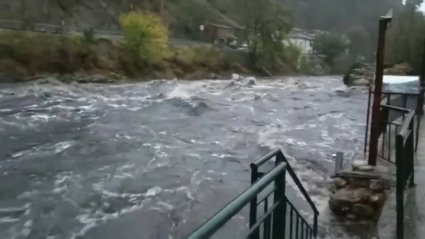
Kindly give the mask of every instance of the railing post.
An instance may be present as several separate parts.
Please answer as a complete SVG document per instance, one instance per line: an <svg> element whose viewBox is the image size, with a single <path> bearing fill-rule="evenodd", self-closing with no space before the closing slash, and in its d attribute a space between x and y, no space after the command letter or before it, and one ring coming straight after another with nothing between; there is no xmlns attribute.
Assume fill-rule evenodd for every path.
<svg viewBox="0 0 425 239"><path fill-rule="evenodd" d="M409 187L413 187L415 186L415 182L414 178L415 172L414 165L415 159L414 161L415 156L414 135L415 134L414 127L414 121L415 117L414 116L409 124L409 129L410 133L407 140L408 144L409 157L408 158L409 162L408 167L409 165L409 172L411 175L409 186Z"/></svg>
<svg viewBox="0 0 425 239"><path fill-rule="evenodd" d="M256 223L257 219L257 196L256 196L251 200L250 205L250 213L249 218L250 216L249 224L251 229ZM258 179L258 168L255 164L251 164L251 185L253 185ZM250 239L259 239L260 237L260 232L258 229L254 231L250 237Z"/></svg>
<svg viewBox="0 0 425 239"><path fill-rule="evenodd" d="M404 188L405 184L404 173L404 166L403 168L404 160L404 140L402 135L397 135L396 140L396 217L397 217L396 221L397 239L404 239Z"/></svg>
<svg viewBox="0 0 425 239"><path fill-rule="evenodd" d="M382 91L383 77L384 60L385 48L385 35L388 23L391 21L391 18L382 18L379 22L378 47L376 57L376 68L374 86L374 93L372 111L371 128L370 135L369 152L368 165L376 166L379 137L380 121L380 108Z"/></svg>
<svg viewBox="0 0 425 239"><path fill-rule="evenodd" d="M276 208L276 209L273 213L273 226L272 224L273 229L272 238L275 239L281 239L285 238L286 222L286 203L287 205L285 193L286 170L285 169L275 180L275 186L276 188L274 194L274 203L279 202L279 204ZM279 153L278 156L276 157L279 157Z"/></svg>
<svg viewBox="0 0 425 239"><path fill-rule="evenodd" d="M371 91L371 87L369 87L368 96L368 102L366 124L365 136L364 149L364 153L368 152L367 151L368 141L369 126L370 116L370 110L371 106L370 105L372 92Z"/></svg>
<svg viewBox="0 0 425 239"><path fill-rule="evenodd" d="M317 236L318 230L318 215L315 211L314 215L313 230L314 238L318 237Z"/></svg>

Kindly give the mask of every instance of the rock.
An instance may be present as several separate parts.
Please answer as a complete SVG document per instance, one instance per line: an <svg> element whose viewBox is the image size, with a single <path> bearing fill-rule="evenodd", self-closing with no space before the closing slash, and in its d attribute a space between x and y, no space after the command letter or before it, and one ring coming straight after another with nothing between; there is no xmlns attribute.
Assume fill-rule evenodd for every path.
<svg viewBox="0 0 425 239"><path fill-rule="evenodd" d="M356 80L352 83L357 86L362 85L366 86L370 85L371 82L363 78Z"/></svg>
<svg viewBox="0 0 425 239"><path fill-rule="evenodd" d="M341 201L334 199L336 198L331 197L329 200L329 206L332 212L339 216L344 216L348 214L350 210L350 206L341 202Z"/></svg>
<svg viewBox="0 0 425 239"><path fill-rule="evenodd" d="M371 195L372 194L370 190L368 189L363 188L359 188L345 187L338 191L330 197L335 201L336 204L340 205L344 205L350 207L354 205L355 204L368 202Z"/></svg>
<svg viewBox="0 0 425 239"><path fill-rule="evenodd" d="M367 218L371 218L375 215L375 211L371 206L363 204L355 204L352 209L356 217L357 218L361 218L365 219Z"/></svg>
<svg viewBox="0 0 425 239"><path fill-rule="evenodd" d="M367 64L359 63L354 63L349 69L343 78L344 83L348 86L359 85L368 85L373 81L374 77L375 67L371 65Z"/></svg>
<svg viewBox="0 0 425 239"><path fill-rule="evenodd" d="M351 178L350 183L353 185L357 187L365 188L369 188L370 184L370 180L368 179L352 179Z"/></svg>
<svg viewBox="0 0 425 239"><path fill-rule="evenodd" d="M377 193L370 197L370 203L372 206L376 208L380 208L384 205L386 197L385 193Z"/></svg>
<svg viewBox="0 0 425 239"><path fill-rule="evenodd" d="M347 181L341 178L335 178L334 180L334 184L335 188L340 189L346 186L347 185Z"/></svg>
<svg viewBox="0 0 425 239"><path fill-rule="evenodd" d="M384 180L380 179L370 184L370 189L375 192L379 192L380 193L384 191L386 187Z"/></svg>
<svg viewBox="0 0 425 239"><path fill-rule="evenodd" d="M251 86L252 85L256 85L257 82L255 77L249 77L245 80L247 80L246 85Z"/></svg>
<svg viewBox="0 0 425 239"><path fill-rule="evenodd" d="M367 162L363 160L354 160L351 166L352 166L353 171L357 170L360 168L358 167L366 166L367 164Z"/></svg>
<svg viewBox="0 0 425 239"><path fill-rule="evenodd" d="M373 171L374 169L374 167L370 165L360 165L357 170L360 171L368 172L369 171Z"/></svg>

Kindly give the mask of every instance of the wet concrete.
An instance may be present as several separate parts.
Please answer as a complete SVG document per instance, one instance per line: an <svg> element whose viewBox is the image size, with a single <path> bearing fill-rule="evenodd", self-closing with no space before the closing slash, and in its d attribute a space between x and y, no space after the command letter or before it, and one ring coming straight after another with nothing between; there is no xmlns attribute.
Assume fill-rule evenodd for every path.
<svg viewBox="0 0 425 239"><path fill-rule="evenodd" d="M419 135L419 142L415 164L415 180L416 186L406 190L405 199L405 219L404 224L405 228L404 239L421 239L425 237L425 227L423 226L425 222L425 205L421 202L425 202L425 127L422 126L425 124L425 117L422 117L421 122L422 127L420 128ZM379 231L379 239L397 239L396 232L396 209L395 188L394 186L387 200L387 203L380 221L378 225Z"/></svg>

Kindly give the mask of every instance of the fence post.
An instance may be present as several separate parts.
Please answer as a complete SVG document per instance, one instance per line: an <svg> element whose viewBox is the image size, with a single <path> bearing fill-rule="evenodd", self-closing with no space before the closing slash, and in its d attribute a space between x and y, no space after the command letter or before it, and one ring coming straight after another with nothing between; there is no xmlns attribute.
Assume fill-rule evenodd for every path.
<svg viewBox="0 0 425 239"><path fill-rule="evenodd" d="M250 218L249 223L251 229L256 223L257 219L257 196L256 196L251 200L250 205L250 212L249 216ZM253 164L251 164L251 185L253 185L258 179L258 169L257 165ZM253 232L249 238L250 239L259 239L260 237L260 232L258 229Z"/></svg>
<svg viewBox="0 0 425 239"><path fill-rule="evenodd" d="M273 229L272 238L275 239L280 239L285 238L286 222L286 203L287 205L285 193L286 170L285 169L275 180L275 186L276 188L274 194L274 203L280 202L279 203L279 204L276 208L276 209L273 213L273 223L272 227Z"/></svg>
<svg viewBox="0 0 425 239"><path fill-rule="evenodd" d="M408 144L409 157L408 158L409 162L408 167L409 165L409 172L411 175L409 186L409 187L413 187L415 186L415 182L414 178L415 174L415 168L414 164L415 160L414 161L415 156L414 151L415 153L414 138L414 121L415 117L414 116L409 124L409 129L410 133L407 140Z"/></svg>
<svg viewBox="0 0 425 239"><path fill-rule="evenodd" d="M397 239L404 239L404 185L405 187L404 180L404 166L403 168L404 160L404 140L402 135L397 135L396 138L396 221Z"/></svg>

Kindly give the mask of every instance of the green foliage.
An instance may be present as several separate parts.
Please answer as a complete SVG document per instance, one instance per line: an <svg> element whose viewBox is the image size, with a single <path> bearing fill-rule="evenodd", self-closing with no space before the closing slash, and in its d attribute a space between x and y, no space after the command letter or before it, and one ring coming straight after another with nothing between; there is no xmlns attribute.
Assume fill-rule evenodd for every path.
<svg viewBox="0 0 425 239"><path fill-rule="evenodd" d="M387 32L386 55L386 59L387 63L394 64L402 63L406 62L417 71L421 69L423 50L424 52L425 36L425 18L422 12L418 11L414 6L407 5L402 12L394 16L393 22Z"/></svg>
<svg viewBox="0 0 425 239"><path fill-rule="evenodd" d="M266 0L254 0L246 2L246 7L243 16L244 22L243 22L246 27L246 33L248 37L248 44L251 56L252 62L257 68L269 67L272 68L278 68L281 63L284 51L284 46L283 41L290 30L292 26L288 17L288 14L281 4L274 1Z"/></svg>
<svg viewBox="0 0 425 239"><path fill-rule="evenodd" d="M328 64L333 64L334 59L339 56L346 52L349 46L349 42L343 37L340 35L332 33L323 33L316 36L313 43L313 48L318 54L322 54L326 56L326 60Z"/></svg>
<svg viewBox="0 0 425 239"><path fill-rule="evenodd" d="M22 31L23 30L33 31L35 29L35 25L33 21L30 19L25 19L22 24L21 27Z"/></svg>
<svg viewBox="0 0 425 239"><path fill-rule="evenodd" d="M168 46L167 48L168 33L167 29L162 22L160 17L152 13L136 12L131 12L120 16L120 23L123 34L126 40L126 44L129 50L137 57L143 61L149 63L153 63L161 61L169 55Z"/></svg>
<svg viewBox="0 0 425 239"><path fill-rule="evenodd" d="M83 42L89 44L97 43L96 42L95 32L93 28L88 28L90 29L84 29L83 34Z"/></svg>
<svg viewBox="0 0 425 239"><path fill-rule="evenodd" d="M294 70L299 70L300 68L302 58L302 49L298 46L294 44L290 43L284 48L284 50L285 62Z"/></svg>
<svg viewBox="0 0 425 239"><path fill-rule="evenodd" d="M213 10L206 0L178 0L177 2L180 6L174 14L178 20L173 26L174 30L179 33L185 35L189 35L193 39L201 39L201 31L199 30L199 26L204 24L213 18L214 15Z"/></svg>

